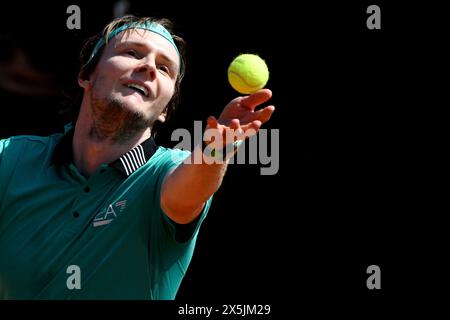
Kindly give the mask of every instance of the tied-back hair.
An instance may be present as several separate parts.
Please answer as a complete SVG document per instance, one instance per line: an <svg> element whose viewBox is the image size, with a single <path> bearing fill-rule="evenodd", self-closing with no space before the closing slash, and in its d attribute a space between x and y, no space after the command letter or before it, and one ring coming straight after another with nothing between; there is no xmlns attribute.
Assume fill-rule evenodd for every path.
<svg viewBox="0 0 450 320"><path fill-rule="evenodd" d="M126 30L123 32L129 32L136 29L137 25L144 24L156 23L161 25L169 31L177 47L180 57L180 69L176 81L173 95L166 107L166 120L168 120L179 104L181 83L185 73L185 61L186 43L182 38L174 34L174 24L169 20L164 18L160 19L149 17L137 17L133 15L127 15L113 20L99 33L87 39L82 46L79 57L80 69L80 77L83 79L88 79L95 69L105 48L109 41L109 37L111 33L118 28L126 24L132 24L136 26ZM83 90L78 87L75 98L72 98L62 113L69 117L70 121L76 123L80 110L83 94ZM97 43L102 37L105 43L91 59L93 50ZM152 129L152 136L155 136L158 129L161 124L159 121L156 121Z"/></svg>

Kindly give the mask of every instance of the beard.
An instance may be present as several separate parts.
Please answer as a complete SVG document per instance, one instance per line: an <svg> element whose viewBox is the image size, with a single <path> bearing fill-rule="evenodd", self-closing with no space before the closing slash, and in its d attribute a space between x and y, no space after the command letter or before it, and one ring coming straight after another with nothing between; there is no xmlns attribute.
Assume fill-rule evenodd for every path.
<svg viewBox="0 0 450 320"><path fill-rule="evenodd" d="M111 97L102 99L95 97L93 93L96 90L93 90L90 97L93 117L93 124L89 131L89 137L98 141L105 141L107 140L115 144L124 144L130 141L143 131L152 127L156 119L148 118L144 112L139 110L132 110L126 106L124 102Z"/></svg>

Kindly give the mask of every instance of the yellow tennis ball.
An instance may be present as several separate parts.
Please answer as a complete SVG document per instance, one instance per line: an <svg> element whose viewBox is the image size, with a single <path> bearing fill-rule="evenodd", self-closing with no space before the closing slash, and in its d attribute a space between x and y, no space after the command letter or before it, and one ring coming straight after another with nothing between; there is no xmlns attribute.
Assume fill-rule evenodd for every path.
<svg viewBox="0 0 450 320"><path fill-rule="evenodd" d="M228 78L229 82L234 89L243 94L250 94L255 92L262 88L266 85L269 78L269 73L268 68L264 60L257 55L253 54L241 54L233 60L228 69Z"/></svg>

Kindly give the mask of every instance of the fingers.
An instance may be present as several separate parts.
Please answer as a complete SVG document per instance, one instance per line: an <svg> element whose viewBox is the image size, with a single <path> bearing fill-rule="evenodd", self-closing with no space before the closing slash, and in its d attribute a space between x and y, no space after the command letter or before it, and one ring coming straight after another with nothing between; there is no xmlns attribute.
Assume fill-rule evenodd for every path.
<svg viewBox="0 0 450 320"><path fill-rule="evenodd" d="M262 124L263 124L269 120L275 110L275 107L271 105L253 113L249 116L242 119L244 122L242 125L241 122L238 118L234 118L227 123L221 123L213 116L208 117L207 122L207 128L214 129L218 129L222 126L225 131L230 130L234 131L238 131L242 130L244 132L251 129L258 131Z"/></svg>
<svg viewBox="0 0 450 320"><path fill-rule="evenodd" d="M239 119L233 119L228 127L224 126L223 136L232 136L234 135L238 140L243 139L257 133L261 126L263 122L259 120L255 120L244 125L241 125ZM255 132L250 132L250 131L254 131Z"/></svg>
<svg viewBox="0 0 450 320"><path fill-rule="evenodd" d="M240 124L240 120L236 118L232 119L228 126L220 124L214 116L210 116L207 120L207 130L212 129L219 130L224 139L230 139L230 137L234 137L233 141L236 140L242 140L253 135L257 133L261 126L263 122L259 120L255 120L243 125Z"/></svg>
<svg viewBox="0 0 450 320"><path fill-rule="evenodd" d="M257 106L269 100L272 96L272 91L268 89L262 89L248 96L244 97L241 101L241 105L250 110L254 110L256 106Z"/></svg>
<svg viewBox="0 0 450 320"><path fill-rule="evenodd" d="M207 125L210 129L211 128L217 129L219 124L217 120L214 116L209 116L207 120Z"/></svg>
<svg viewBox="0 0 450 320"><path fill-rule="evenodd" d="M242 119L240 120L244 120L245 124L241 124L241 122L238 118L234 118L226 124L220 124L218 120L213 116L208 117L207 122L207 127L210 129L216 129L220 131L226 141L230 136L234 136L234 140L243 140L254 135L256 135L263 123L267 122L271 117L274 111L275 111L275 107L272 105L256 111L251 114L250 118ZM267 91L271 91L266 89L267 90L262 90L252 96L256 97L250 102L258 104L260 102L262 103L267 96L267 95L260 92Z"/></svg>
<svg viewBox="0 0 450 320"><path fill-rule="evenodd" d="M254 112L251 116L251 121L258 120L262 122L263 123L267 122L271 117L274 111L275 111L275 107L271 105L272 106L265 107L265 108Z"/></svg>
<svg viewBox="0 0 450 320"><path fill-rule="evenodd" d="M230 129L235 130L236 130L240 127L240 123L239 119L232 119L230 125L229 124Z"/></svg>
<svg viewBox="0 0 450 320"><path fill-rule="evenodd" d="M256 134L259 130L262 124L262 122L258 120L255 120L245 125L241 126L241 128L244 132L246 138L250 137Z"/></svg>

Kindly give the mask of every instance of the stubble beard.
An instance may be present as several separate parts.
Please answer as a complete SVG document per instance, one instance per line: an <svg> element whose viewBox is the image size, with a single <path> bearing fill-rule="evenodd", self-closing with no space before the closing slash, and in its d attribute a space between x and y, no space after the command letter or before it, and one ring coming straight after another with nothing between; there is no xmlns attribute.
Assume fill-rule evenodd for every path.
<svg viewBox="0 0 450 320"><path fill-rule="evenodd" d="M113 98L100 99L94 96L93 90L90 97L93 119L93 123L89 131L89 137L97 141L108 141L115 144L124 144L130 141L145 130L152 127L155 120L147 118L144 112L137 110L130 110L123 101Z"/></svg>

